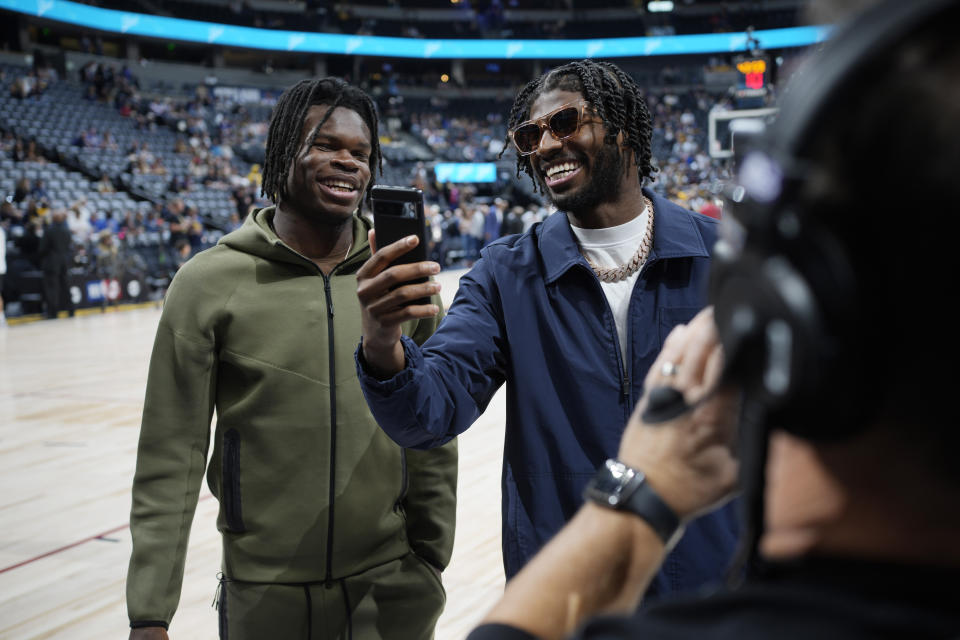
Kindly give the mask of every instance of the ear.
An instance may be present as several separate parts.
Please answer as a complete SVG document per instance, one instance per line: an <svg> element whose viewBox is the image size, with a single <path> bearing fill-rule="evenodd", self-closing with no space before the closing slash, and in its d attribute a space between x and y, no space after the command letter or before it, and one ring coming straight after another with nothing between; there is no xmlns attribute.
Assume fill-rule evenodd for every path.
<svg viewBox="0 0 960 640"><path fill-rule="evenodd" d="M622 150L628 148L628 146L622 127L617 136L616 140L618 145Z"/></svg>
<svg viewBox="0 0 960 640"><path fill-rule="evenodd" d="M624 171L631 172L635 171L638 164L637 155L627 142L623 129L617 134L617 142L619 151L623 160Z"/></svg>

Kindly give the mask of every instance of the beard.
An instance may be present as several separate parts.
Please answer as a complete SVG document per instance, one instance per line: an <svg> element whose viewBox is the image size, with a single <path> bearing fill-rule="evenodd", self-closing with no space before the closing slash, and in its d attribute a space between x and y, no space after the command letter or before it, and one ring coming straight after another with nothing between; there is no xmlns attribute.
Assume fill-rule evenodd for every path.
<svg viewBox="0 0 960 640"><path fill-rule="evenodd" d="M604 144L589 165L581 157L581 163L590 168L590 181L580 189L568 194L552 194L541 175L537 173L537 181L550 202L558 209L579 216L587 214L601 203L613 200L617 197L624 166L623 158L616 144Z"/></svg>

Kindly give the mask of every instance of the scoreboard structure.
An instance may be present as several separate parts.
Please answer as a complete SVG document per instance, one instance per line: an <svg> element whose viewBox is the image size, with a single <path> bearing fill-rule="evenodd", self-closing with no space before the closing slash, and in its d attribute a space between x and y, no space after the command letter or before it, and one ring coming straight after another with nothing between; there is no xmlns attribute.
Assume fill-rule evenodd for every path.
<svg viewBox="0 0 960 640"><path fill-rule="evenodd" d="M708 123L708 135L709 155L714 158L731 158L734 154L734 145L738 134L755 134L763 131L777 114L778 108L740 109L724 111L714 110L710 112Z"/></svg>
<svg viewBox="0 0 960 640"><path fill-rule="evenodd" d="M738 82L734 89L734 101L738 109L755 109L763 107L769 91L768 84L770 80L770 64L766 55L739 55L734 58L733 62L738 74Z"/></svg>

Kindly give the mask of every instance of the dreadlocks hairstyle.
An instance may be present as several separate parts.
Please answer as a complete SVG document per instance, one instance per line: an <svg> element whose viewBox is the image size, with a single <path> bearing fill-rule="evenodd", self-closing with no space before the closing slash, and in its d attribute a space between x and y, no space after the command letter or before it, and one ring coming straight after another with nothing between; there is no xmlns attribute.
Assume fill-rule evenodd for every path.
<svg viewBox="0 0 960 640"><path fill-rule="evenodd" d="M372 150L369 159L371 178L367 193L372 186L378 170L382 175L382 158L379 141L376 107L370 97L363 91L336 77L326 77L301 81L286 90L279 99L272 113L266 143L266 155L263 170L261 194L276 203L284 194L290 166L301 145L301 130L309 107L316 105L328 105L328 109L318 125L318 129L324 125L338 105L358 112L370 130Z"/></svg>
<svg viewBox="0 0 960 640"><path fill-rule="evenodd" d="M615 143L618 133L623 132L625 145L632 150L638 167L638 177L642 183L644 177L652 180L657 169L652 163L651 143L652 123L648 108L637 84L631 77L614 64L590 59L568 63L556 68L527 84L517 95L509 116L508 131L530 118L530 107L540 94L556 89L580 92L601 118L606 128L605 144ZM520 177L521 171L534 178L529 156L517 156L516 176ZM509 134L505 140L504 151L510 143ZM535 190L541 188L534 179Z"/></svg>

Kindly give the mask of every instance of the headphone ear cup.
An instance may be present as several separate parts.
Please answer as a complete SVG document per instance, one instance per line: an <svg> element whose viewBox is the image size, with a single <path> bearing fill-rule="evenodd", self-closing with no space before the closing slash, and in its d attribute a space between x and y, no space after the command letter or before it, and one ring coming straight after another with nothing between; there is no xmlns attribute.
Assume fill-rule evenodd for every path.
<svg viewBox="0 0 960 640"><path fill-rule="evenodd" d="M793 209L775 202L764 208L754 206L748 219L773 222L773 229L790 230L787 234L765 228L747 230L747 242L741 251L734 255L720 250L715 253L711 290L717 327L727 358L725 377L740 386L749 397L765 407L771 425L809 439L827 440L848 437L862 421L855 418L868 404L861 389L856 332L848 330L851 306L857 297L850 268L840 243L822 228L809 228L798 234L798 220L810 217L797 215Z"/></svg>
<svg viewBox="0 0 960 640"><path fill-rule="evenodd" d="M801 321L800 316L784 297L782 278L790 278L790 287L795 290L806 288L795 271L781 256L762 253L750 247L731 262L715 264L716 283L714 293L715 319L727 359L725 375L742 387L749 396L771 411L786 408L805 385L801 377L810 367L804 362L811 354L801 343L809 341L800 335L813 333Z"/></svg>

